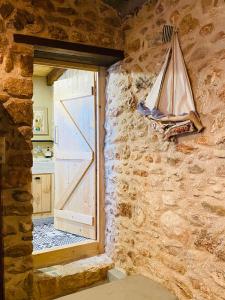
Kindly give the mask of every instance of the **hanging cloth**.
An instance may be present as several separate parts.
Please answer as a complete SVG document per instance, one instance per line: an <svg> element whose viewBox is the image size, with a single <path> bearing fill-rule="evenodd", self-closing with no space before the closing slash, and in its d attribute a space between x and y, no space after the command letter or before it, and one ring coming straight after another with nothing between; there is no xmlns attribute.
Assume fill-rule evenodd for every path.
<svg viewBox="0 0 225 300"><path fill-rule="evenodd" d="M147 116L152 120L155 121L154 128L164 133L164 138L168 139L174 136L187 133L198 132L204 129L197 114L195 107L193 95L183 56L180 48L177 31L174 31L171 43L171 45L166 54L165 60L161 69L145 101L140 103L138 106L138 110L142 115Z"/></svg>

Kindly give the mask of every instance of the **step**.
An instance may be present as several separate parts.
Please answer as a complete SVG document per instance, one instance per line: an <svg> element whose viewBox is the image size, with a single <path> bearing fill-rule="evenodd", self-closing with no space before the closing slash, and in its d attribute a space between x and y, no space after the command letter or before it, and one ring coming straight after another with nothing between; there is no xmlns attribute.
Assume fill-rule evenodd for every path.
<svg viewBox="0 0 225 300"><path fill-rule="evenodd" d="M105 255L97 256L80 260L66 264L58 265L46 268L43 268L35 271L34 276L34 285L33 300L48 300L55 299L62 296L74 293L80 290L100 283L107 282L107 278L108 270L114 267L111 259Z"/></svg>

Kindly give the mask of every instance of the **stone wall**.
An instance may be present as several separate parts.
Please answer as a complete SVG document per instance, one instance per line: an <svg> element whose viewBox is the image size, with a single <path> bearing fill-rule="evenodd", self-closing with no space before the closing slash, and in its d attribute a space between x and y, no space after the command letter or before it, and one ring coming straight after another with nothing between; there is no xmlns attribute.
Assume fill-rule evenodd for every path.
<svg viewBox="0 0 225 300"><path fill-rule="evenodd" d="M126 269L128 273L142 273L157 281L161 282L176 294L179 299L212 300L225 299L225 183L225 83L225 52L224 48L225 36L224 26L225 4L222 0L167 0L155 1L151 0L141 9L137 15L124 21L123 27L126 41L126 59L109 70L107 93L105 156L106 160L106 204L107 220L106 231L107 253L112 256L118 266ZM162 136L152 130L150 121L139 115L135 110L137 102L145 97L161 66L167 45L163 45L161 41L163 25L175 21L179 29L180 40L191 81L198 111L205 128L203 133L180 138L175 142L163 141Z"/></svg>
<svg viewBox="0 0 225 300"><path fill-rule="evenodd" d="M32 264L32 223L31 219L32 211L30 188L32 159L31 151L32 145L30 141L32 134L32 96L33 48L25 45L20 45L13 43L13 33L19 33L88 44L120 49L123 41L121 34L120 21L115 10L98 0L75 0L71 1L57 0L0 0L0 136L6 136L6 162L3 168L3 188L2 193L3 203L4 225L5 276L6 296L7 300L31 299L33 275Z"/></svg>
<svg viewBox="0 0 225 300"><path fill-rule="evenodd" d="M160 1L150 0L140 11L137 16L124 20L123 27L126 40L126 59L109 70L107 93L106 128L107 133L105 150L106 162L106 202L107 222L106 231L107 253L113 257L118 266L125 268L130 273L139 272L161 282L177 294L179 299L214 300L225 299L225 221L224 189L225 165L225 135L223 131L225 123L225 87L223 80L225 74L224 29L224 0L164 0ZM6 137L6 163L3 168L3 195L5 267L6 299L31 299L33 275L32 262L32 225L31 218L32 210L30 188L31 177L30 168L32 164L31 148L32 98L32 77L33 47L13 44L12 34L16 32L119 49L123 49L123 42L120 26L120 20L114 10L97 0L2 0L0 4L0 135ZM149 122L135 111L137 102L146 94L160 68L167 45L161 43L162 25L171 21L175 21L180 30L180 39L192 84L198 111L206 129L202 134L179 138L177 142L165 142L160 135L153 131Z"/></svg>

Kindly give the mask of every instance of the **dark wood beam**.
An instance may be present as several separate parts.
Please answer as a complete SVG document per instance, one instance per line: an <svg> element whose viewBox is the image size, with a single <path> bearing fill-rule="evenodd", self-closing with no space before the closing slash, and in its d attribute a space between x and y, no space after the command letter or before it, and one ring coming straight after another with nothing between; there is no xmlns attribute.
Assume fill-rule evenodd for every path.
<svg viewBox="0 0 225 300"><path fill-rule="evenodd" d="M148 0L134 0L130 1L124 0L104 0L104 2L112 6L118 11L119 15L123 16L123 17L127 15L136 13L143 5ZM153 5L157 3L157 0L150 0L149 2L153 3L151 4Z"/></svg>
<svg viewBox="0 0 225 300"><path fill-rule="evenodd" d="M47 84L48 86L52 86L55 81L56 81L63 75L66 70L61 68L54 68L47 76Z"/></svg>
<svg viewBox="0 0 225 300"><path fill-rule="evenodd" d="M69 61L79 63L87 64L91 65L108 67L124 58L124 52L120 50L112 49L81 44L57 40L42 38L38 37L19 34L14 34L14 41L17 43L21 43L33 45L36 48L34 53L35 57L40 58Z"/></svg>

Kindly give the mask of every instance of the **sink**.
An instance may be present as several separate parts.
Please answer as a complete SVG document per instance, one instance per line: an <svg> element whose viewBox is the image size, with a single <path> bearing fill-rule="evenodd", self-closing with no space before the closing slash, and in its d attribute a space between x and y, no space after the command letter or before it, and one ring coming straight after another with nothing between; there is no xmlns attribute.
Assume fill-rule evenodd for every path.
<svg viewBox="0 0 225 300"><path fill-rule="evenodd" d="M54 160L53 160L49 158L34 158L33 162L32 173L33 174L43 174L54 173Z"/></svg>

